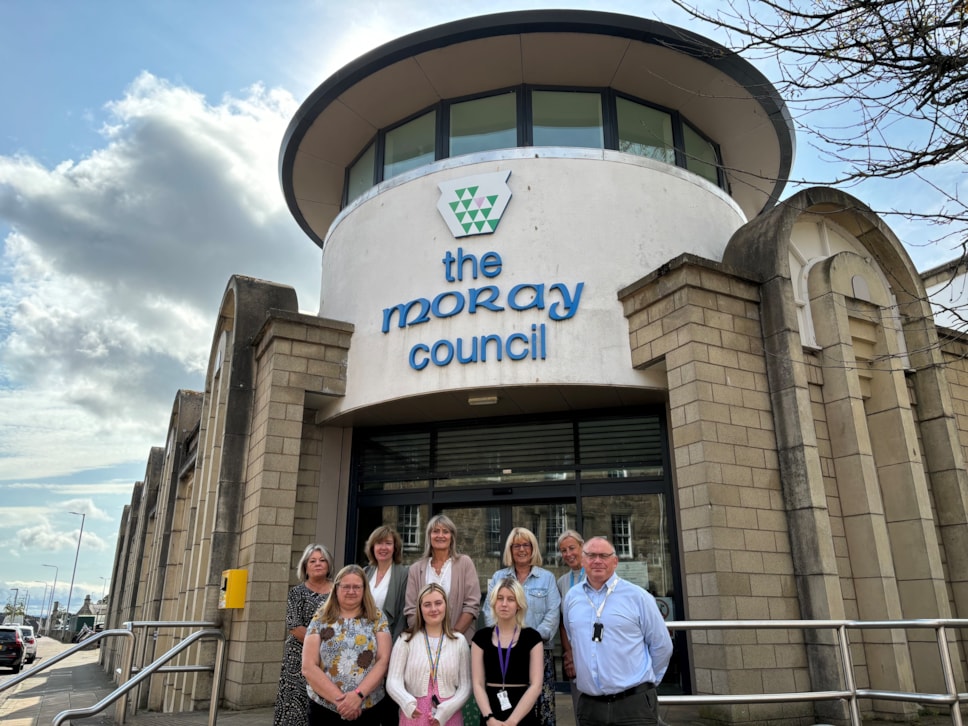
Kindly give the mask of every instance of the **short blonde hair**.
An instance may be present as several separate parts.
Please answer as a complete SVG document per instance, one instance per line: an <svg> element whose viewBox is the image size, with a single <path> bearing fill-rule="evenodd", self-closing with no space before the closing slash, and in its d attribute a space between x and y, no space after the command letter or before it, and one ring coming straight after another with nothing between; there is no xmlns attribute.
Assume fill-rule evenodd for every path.
<svg viewBox="0 0 968 726"><path fill-rule="evenodd" d="M580 533L573 529L567 529L558 536L555 547L560 548L564 540L570 538L575 539L581 547L585 541Z"/></svg>
<svg viewBox="0 0 968 726"><path fill-rule="evenodd" d="M519 628L523 628L526 614L528 607L526 594L523 588L516 578L512 577L508 577L500 580L496 583L487 597L488 603L492 613L492 617L496 622L497 618L494 609L498 594L501 589L507 589L513 594L518 607L516 614L516 621Z"/></svg>
<svg viewBox="0 0 968 726"><path fill-rule="evenodd" d="M541 566L543 562L536 536L529 529L522 527L514 527L507 537L503 555L503 564L509 567L515 564L512 554L512 546L515 539L525 539L531 546L531 566Z"/></svg>

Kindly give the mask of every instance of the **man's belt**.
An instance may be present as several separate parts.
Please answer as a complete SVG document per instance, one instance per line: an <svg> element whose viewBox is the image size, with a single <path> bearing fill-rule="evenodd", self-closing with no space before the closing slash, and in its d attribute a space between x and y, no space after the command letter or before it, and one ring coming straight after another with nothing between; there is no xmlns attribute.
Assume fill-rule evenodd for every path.
<svg viewBox="0 0 968 726"><path fill-rule="evenodd" d="M636 686L614 694L594 695L586 693L582 693L581 695L595 701L611 703L617 701L627 698L636 694L643 693L655 689L655 684L648 682Z"/></svg>

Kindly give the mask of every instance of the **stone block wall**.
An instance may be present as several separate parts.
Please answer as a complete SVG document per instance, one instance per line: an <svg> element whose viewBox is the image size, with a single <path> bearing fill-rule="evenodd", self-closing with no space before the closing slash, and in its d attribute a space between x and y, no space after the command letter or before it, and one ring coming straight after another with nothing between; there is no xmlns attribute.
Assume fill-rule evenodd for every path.
<svg viewBox="0 0 968 726"><path fill-rule="evenodd" d="M766 362L763 350L758 286L715 264L684 256L620 294L629 325L633 365L642 368L665 363L668 381L670 443L674 465L688 619L795 619L801 617L782 493ZM727 693L809 690L810 681L802 632L782 630L734 630L730 631L692 631L691 651L696 693ZM804 719L812 712L805 704L706 707L704 715L725 721Z"/></svg>

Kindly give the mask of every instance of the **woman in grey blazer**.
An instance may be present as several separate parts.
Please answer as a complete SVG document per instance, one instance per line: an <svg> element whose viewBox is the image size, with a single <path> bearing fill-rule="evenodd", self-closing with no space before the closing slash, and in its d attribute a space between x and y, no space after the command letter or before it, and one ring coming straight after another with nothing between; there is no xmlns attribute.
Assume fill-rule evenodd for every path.
<svg viewBox="0 0 968 726"><path fill-rule="evenodd" d="M365 545L365 552L369 564L364 569L376 603L386 619L394 642L407 625L404 610L405 597L408 575L408 567L402 564L402 541L400 536L392 527L384 525L377 528L370 534Z"/></svg>

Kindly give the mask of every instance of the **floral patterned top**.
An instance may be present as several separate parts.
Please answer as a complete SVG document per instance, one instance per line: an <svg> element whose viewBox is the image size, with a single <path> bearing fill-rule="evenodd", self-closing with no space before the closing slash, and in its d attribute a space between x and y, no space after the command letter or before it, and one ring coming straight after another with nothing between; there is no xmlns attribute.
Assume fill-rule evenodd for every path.
<svg viewBox="0 0 968 726"><path fill-rule="evenodd" d="M343 693L356 689L370 671L376 660L377 643L376 634L380 632L389 633L388 623L381 613L375 621L358 618L337 620L333 623L327 623L322 620L318 611L307 628L307 635L318 634L320 638L320 664L322 669ZM364 709L372 708L386 695L382 679L380 685L365 697L362 705ZM321 697L307 684L307 695L316 703L334 711L336 706Z"/></svg>

